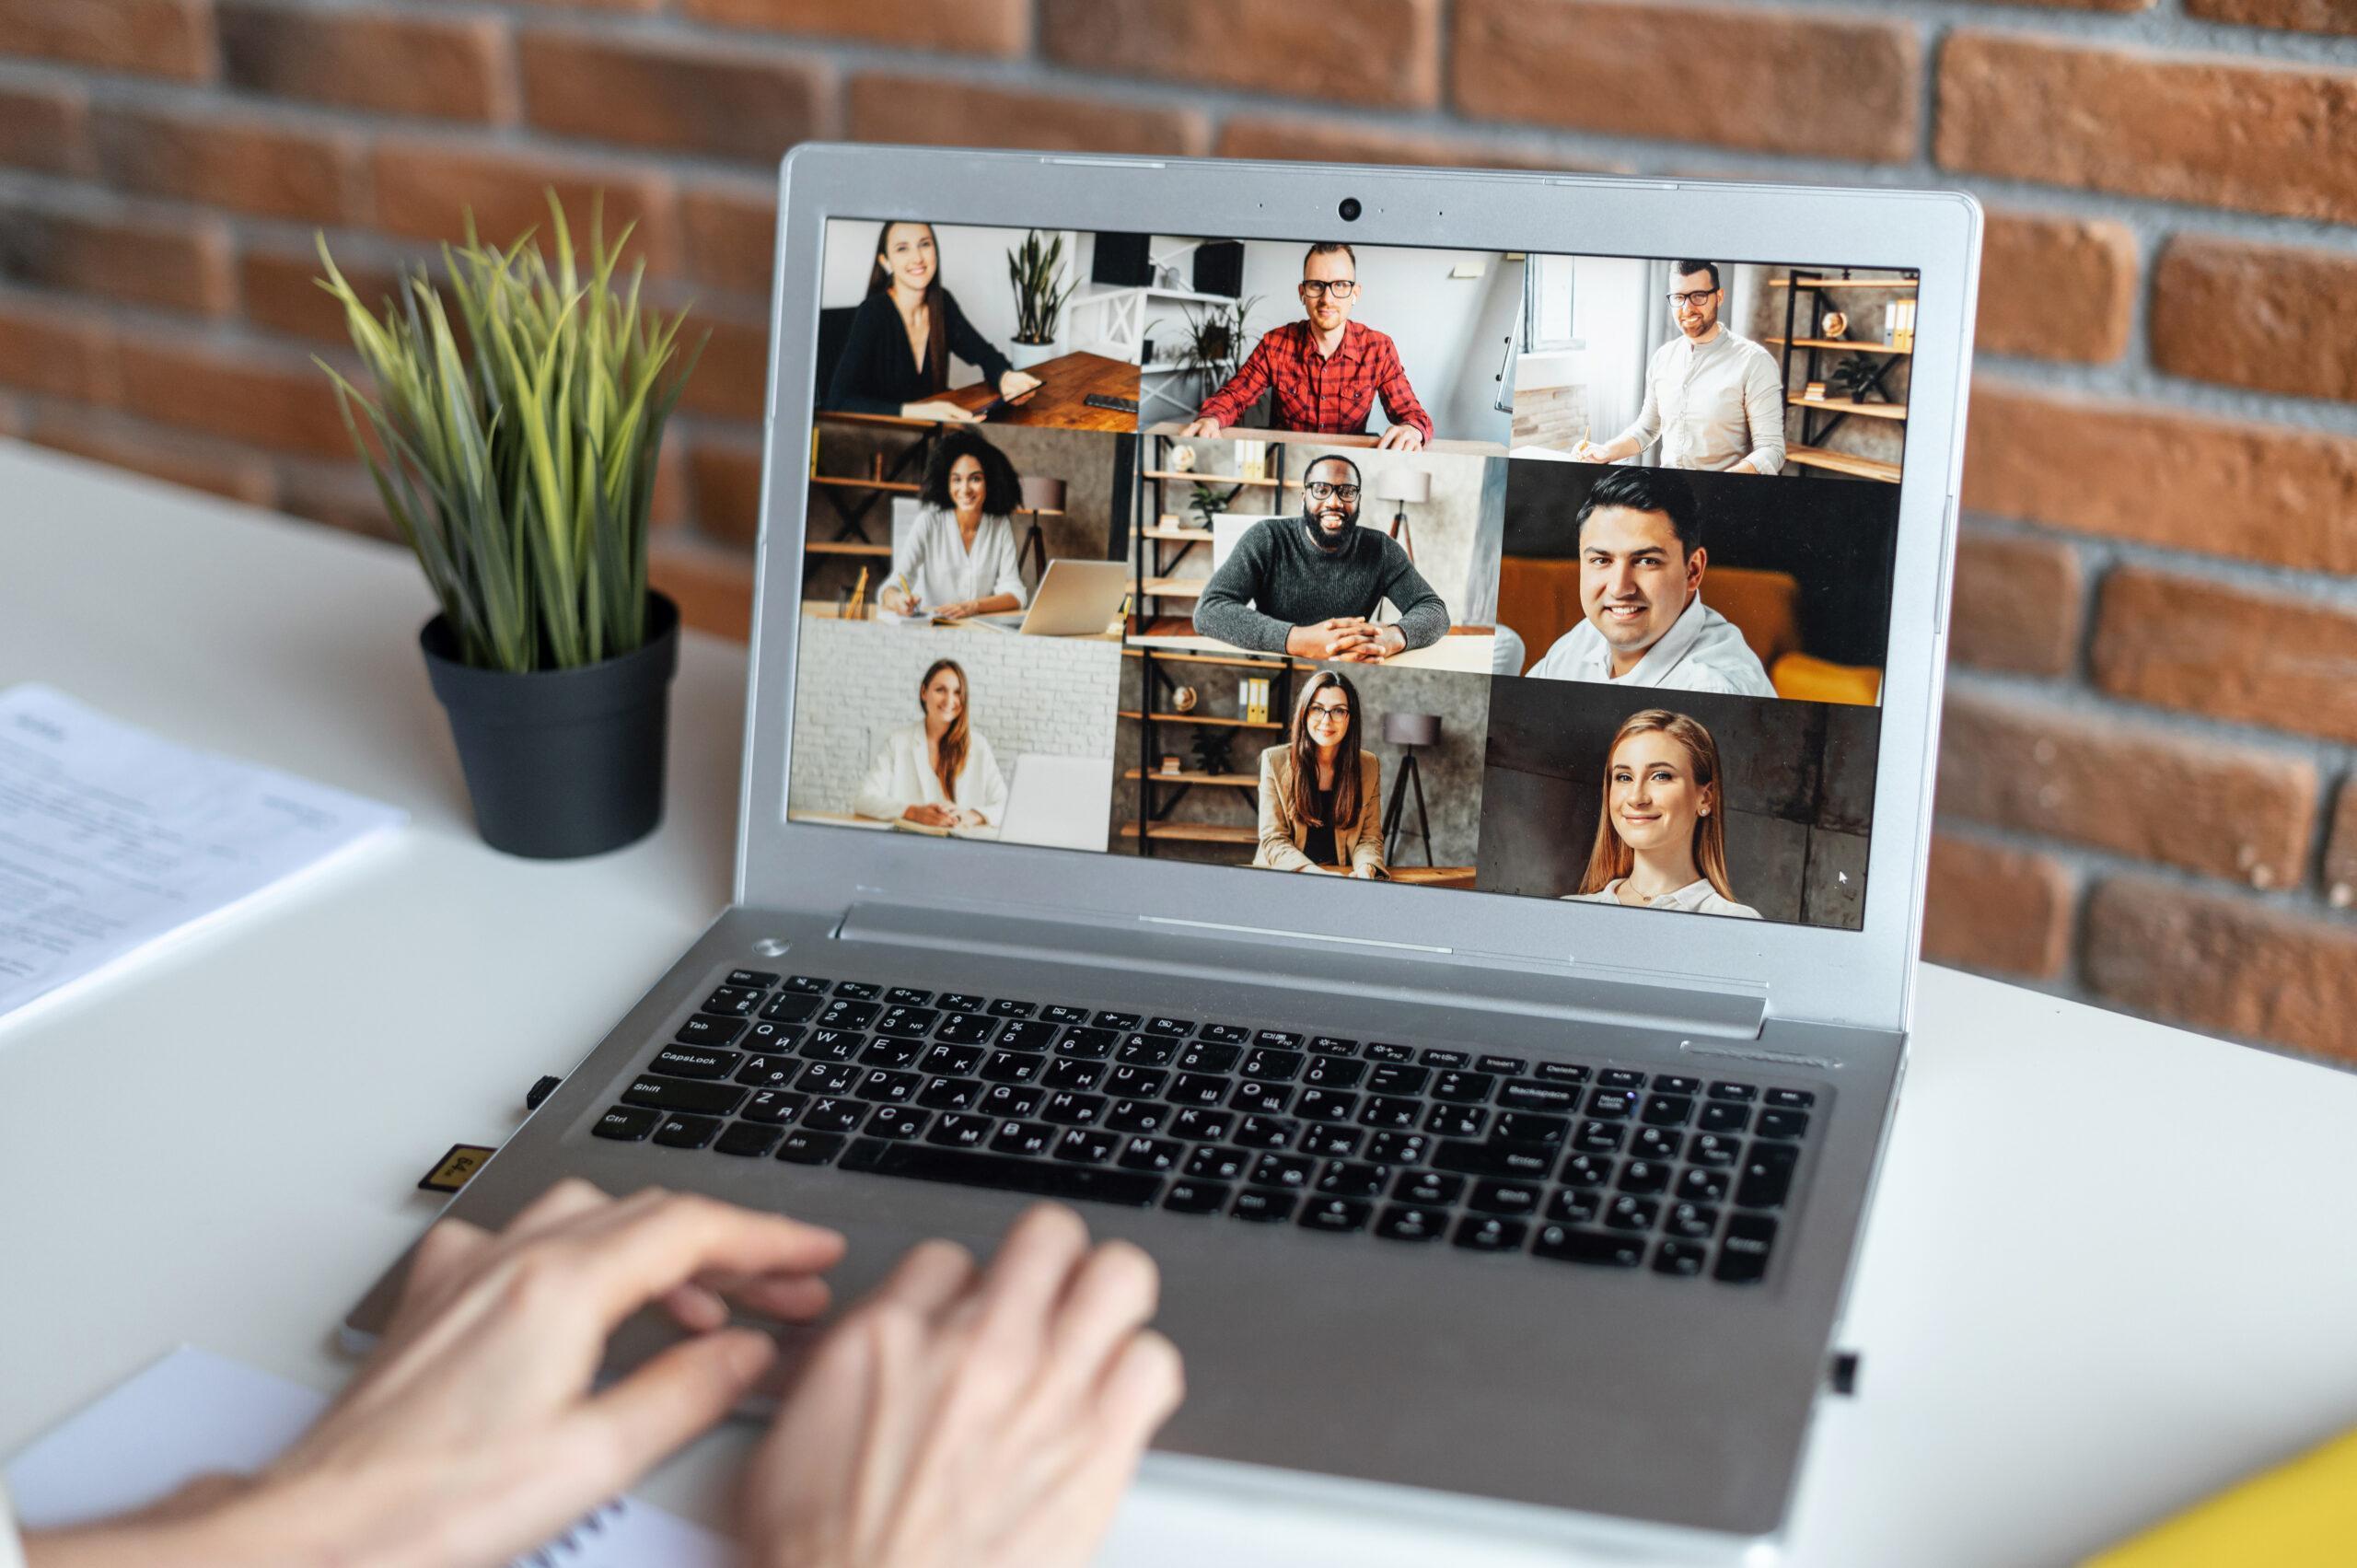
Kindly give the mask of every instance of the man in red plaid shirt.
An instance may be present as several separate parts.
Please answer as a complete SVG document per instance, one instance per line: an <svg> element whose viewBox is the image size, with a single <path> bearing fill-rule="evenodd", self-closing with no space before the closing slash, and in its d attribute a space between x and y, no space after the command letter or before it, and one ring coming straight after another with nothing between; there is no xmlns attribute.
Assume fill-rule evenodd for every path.
<svg viewBox="0 0 2357 1568"><path fill-rule="evenodd" d="M1364 434L1373 403L1379 395L1391 424L1376 445L1385 448L1417 450L1433 437L1432 423L1411 388L1392 338L1349 319L1359 296L1354 253L1346 243L1313 244L1305 260L1300 293L1307 319L1266 331L1237 374L1201 403L1197 418L1181 431L1188 437L1214 437L1255 402L1264 389L1273 389L1274 428L1319 434Z"/></svg>

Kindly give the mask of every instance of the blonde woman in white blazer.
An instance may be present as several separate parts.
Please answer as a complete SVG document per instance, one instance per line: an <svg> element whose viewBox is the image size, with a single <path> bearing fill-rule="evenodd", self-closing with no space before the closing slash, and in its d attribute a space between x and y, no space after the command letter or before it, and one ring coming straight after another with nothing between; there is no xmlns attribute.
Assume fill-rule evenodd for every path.
<svg viewBox="0 0 2357 1568"><path fill-rule="evenodd" d="M970 727L968 684L961 665L943 657L928 667L918 687L923 719L890 732L874 759L853 804L857 815L935 828L998 826L1006 803L1007 788L988 739Z"/></svg>

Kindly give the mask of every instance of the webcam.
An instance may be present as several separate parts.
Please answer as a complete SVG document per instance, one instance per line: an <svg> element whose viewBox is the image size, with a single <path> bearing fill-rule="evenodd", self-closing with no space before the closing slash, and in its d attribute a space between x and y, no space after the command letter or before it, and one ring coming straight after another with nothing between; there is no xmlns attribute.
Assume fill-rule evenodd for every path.
<svg viewBox="0 0 2357 1568"><path fill-rule="evenodd" d="M1362 204L1357 198L1343 198L1339 206L1339 215L1343 221L1355 222L1362 214Z"/></svg>

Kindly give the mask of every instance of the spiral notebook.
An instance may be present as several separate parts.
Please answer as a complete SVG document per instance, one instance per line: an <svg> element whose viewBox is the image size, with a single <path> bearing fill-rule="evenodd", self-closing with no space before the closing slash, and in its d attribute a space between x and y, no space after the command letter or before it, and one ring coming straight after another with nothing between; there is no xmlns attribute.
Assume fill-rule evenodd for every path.
<svg viewBox="0 0 2357 1568"><path fill-rule="evenodd" d="M166 1355L52 1429L6 1465L6 1483L25 1530L62 1527L111 1516L156 1501L199 1475L225 1470L252 1474L289 1446L319 1415L328 1399L307 1387L185 1345ZM723 1538L660 1509L624 1498L600 1506L553 1540L515 1560L515 1568L727 1568L733 1554Z"/></svg>

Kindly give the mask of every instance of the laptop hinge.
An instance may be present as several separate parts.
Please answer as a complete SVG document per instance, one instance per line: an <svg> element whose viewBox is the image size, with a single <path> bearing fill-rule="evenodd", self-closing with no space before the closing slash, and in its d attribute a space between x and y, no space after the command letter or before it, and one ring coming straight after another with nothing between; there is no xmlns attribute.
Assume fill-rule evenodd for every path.
<svg viewBox="0 0 2357 1568"><path fill-rule="evenodd" d="M1346 986L1360 996L1387 996L1411 1003L1537 1015L1756 1040L1768 1017L1768 988L1763 982L1678 974L1467 949L1133 914L1047 912L1033 906L1017 914L1002 902L944 897L922 902L864 901L849 907L832 933L836 939L1083 965L1129 973L1155 973L1229 985L1248 980L1277 986Z"/></svg>

